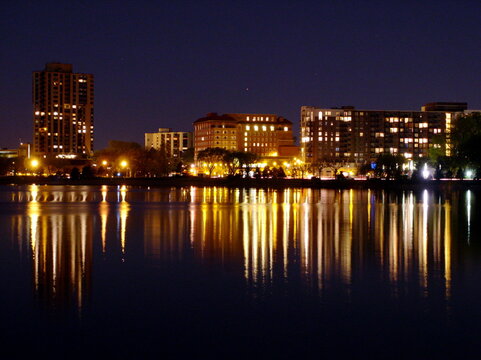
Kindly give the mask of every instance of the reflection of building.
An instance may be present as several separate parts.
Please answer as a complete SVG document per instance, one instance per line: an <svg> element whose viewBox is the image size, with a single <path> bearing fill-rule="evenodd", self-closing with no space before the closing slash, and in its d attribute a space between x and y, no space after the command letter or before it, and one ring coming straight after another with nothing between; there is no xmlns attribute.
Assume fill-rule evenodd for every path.
<svg viewBox="0 0 481 360"><path fill-rule="evenodd" d="M472 193L468 191L461 200L456 194L438 195L426 190L420 194L364 190L292 189L279 190L218 188L214 187L197 188L159 189L143 193L131 192L126 187L111 192L102 187L97 221L90 205L84 207L78 203L93 201L99 194L88 196L87 192L56 191L32 185L27 193L16 191L16 196L7 196L21 203L27 203L26 216L11 216L12 245L16 243L17 251L31 255L35 291L41 300L53 305L83 305L89 291L92 269L92 256L94 249L107 255L121 252L122 258L134 257L139 249L150 262L193 262L209 266L218 266L247 283L249 291L268 291L272 284L294 280L323 293L333 290L348 293L361 279L387 285L393 297L417 290L425 296L438 293L447 298L451 295L453 261L461 244L452 240L453 223L459 231L466 224L466 240L470 239L472 220ZM131 219L129 200L131 194L149 206L137 207ZM100 234L101 248L93 245L95 234ZM65 203L77 203L76 208L64 207ZM138 240L143 227L142 245ZM52 207L52 201L63 205Z"/></svg>
<svg viewBox="0 0 481 360"><path fill-rule="evenodd" d="M145 148L150 149L161 150L163 147L168 157L180 158L182 153L187 150L193 146L192 141L192 132L174 132L169 128L159 128L158 132L154 133L145 133Z"/></svg>
<svg viewBox="0 0 481 360"><path fill-rule="evenodd" d="M296 156L298 148L295 146L292 131L292 124L289 120L274 114L229 114L219 115L215 113L210 113L204 117L199 119L194 122L194 145L196 153L207 148L218 147L230 150L244 151L253 153L263 156Z"/></svg>
<svg viewBox="0 0 481 360"><path fill-rule="evenodd" d="M94 79L92 74L73 73L71 64L48 63L43 71L37 71L33 73L33 152L38 155L58 155L62 154L75 155L93 155L94 111Z"/></svg>
<svg viewBox="0 0 481 360"><path fill-rule="evenodd" d="M157 259L182 258L184 251L188 248L190 243L187 230L189 225L189 213L186 211L180 211L177 209L159 208L161 209L149 209L143 217L144 221L144 255L150 259Z"/></svg>
<svg viewBox="0 0 481 360"><path fill-rule="evenodd" d="M84 304L90 290L92 262L92 247L93 229L92 218L89 214L87 208L82 212L55 214L43 213L43 205L33 200L28 206L30 242L33 264L33 278L36 293L40 300L48 306L61 307L74 304L80 309Z"/></svg>
<svg viewBox="0 0 481 360"><path fill-rule="evenodd" d="M335 162L366 163L374 160L381 154L399 154L409 158L424 157L428 155L429 148L440 146L434 142L437 137L445 137L449 134L452 120L457 116L466 112L467 103L430 103L422 107L422 111L360 110L350 106L339 108L318 108L307 106L301 107L301 150L304 161L308 163L325 162ZM449 146L445 154L449 155Z"/></svg>

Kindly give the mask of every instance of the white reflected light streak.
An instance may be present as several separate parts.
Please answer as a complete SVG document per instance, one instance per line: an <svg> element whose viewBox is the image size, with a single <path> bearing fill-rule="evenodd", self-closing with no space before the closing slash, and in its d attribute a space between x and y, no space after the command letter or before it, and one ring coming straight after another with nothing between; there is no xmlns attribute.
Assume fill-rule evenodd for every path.
<svg viewBox="0 0 481 360"><path fill-rule="evenodd" d="M423 190L423 199L422 208L423 212L422 217L422 230L421 234L419 247L420 263L419 268L420 266L421 285L423 289L424 295L428 295L426 294L428 284L427 283L428 278L427 259L428 235L428 225L429 195L427 190Z"/></svg>
<svg viewBox="0 0 481 360"><path fill-rule="evenodd" d="M471 226L471 190L467 190L466 195L466 202L467 222L467 240L468 244L470 244Z"/></svg>

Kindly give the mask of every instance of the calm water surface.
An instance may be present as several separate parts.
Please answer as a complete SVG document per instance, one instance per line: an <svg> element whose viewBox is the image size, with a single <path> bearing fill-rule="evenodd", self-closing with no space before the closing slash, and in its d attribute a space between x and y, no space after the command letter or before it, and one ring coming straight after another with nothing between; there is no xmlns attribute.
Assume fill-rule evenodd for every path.
<svg viewBox="0 0 481 360"><path fill-rule="evenodd" d="M443 193L429 191L409 192L292 189L281 190L207 188L158 189L82 186L0 186L0 324L3 352L10 358L33 354L45 354L55 358L79 357L150 358L191 356L202 357L249 357L360 356L372 355L413 358L475 356L481 354L481 272L480 205L479 194L472 191Z"/></svg>

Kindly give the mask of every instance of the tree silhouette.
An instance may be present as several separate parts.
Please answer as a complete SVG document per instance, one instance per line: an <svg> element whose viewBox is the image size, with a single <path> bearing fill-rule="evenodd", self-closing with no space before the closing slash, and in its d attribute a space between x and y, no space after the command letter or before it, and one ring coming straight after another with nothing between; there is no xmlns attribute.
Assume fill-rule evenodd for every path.
<svg viewBox="0 0 481 360"><path fill-rule="evenodd" d="M226 156L229 153L227 149L216 147L211 148L207 148L198 152L197 157L198 160L205 163L209 172L209 176L212 176L212 173L215 167L215 164L223 162Z"/></svg>

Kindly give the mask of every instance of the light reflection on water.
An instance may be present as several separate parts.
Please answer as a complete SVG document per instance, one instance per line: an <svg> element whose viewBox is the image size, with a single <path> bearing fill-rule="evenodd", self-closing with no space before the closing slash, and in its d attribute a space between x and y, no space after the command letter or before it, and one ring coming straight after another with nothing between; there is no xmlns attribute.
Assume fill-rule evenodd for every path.
<svg viewBox="0 0 481 360"><path fill-rule="evenodd" d="M1 202L24 204L26 216L19 215L11 216L9 232L15 237L19 253L31 259L33 284L36 294L41 301L55 306L74 305L80 310L90 294L95 250L104 255L113 254L126 263L141 249L145 263L153 265L172 262L197 261L205 265L220 264L244 279L247 291L267 292L274 283L300 282L305 288L320 297L334 288L342 292L348 302L352 286L362 284L363 278L375 270L378 277L389 284L391 295L394 299L410 291L418 291L421 297L429 296L431 290L442 287L446 305L451 295L453 264L452 218L459 228L458 206L465 206L467 241L470 242L471 213L475 198L471 191L466 192L464 204L459 194L441 196L426 190L419 194L411 192L389 193L380 191L288 189L282 190L212 188L153 189L93 187L50 187L33 185L27 188L3 191Z"/></svg>
<svg viewBox="0 0 481 360"><path fill-rule="evenodd" d="M47 209L33 197L32 201L27 204L27 218L24 226L22 217L17 220L21 229L26 225L26 231L22 230L26 235L27 239L19 238L19 248L23 247L23 243L26 239L29 244L29 255L32 261L33 283L35 292L39 299L57 307L74 303L80 309L89 291L92 265L92 239L93 227L91 216L87 210L82 208L70 209L62 209L62 213L52 212Z"/></svg>

